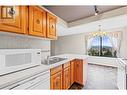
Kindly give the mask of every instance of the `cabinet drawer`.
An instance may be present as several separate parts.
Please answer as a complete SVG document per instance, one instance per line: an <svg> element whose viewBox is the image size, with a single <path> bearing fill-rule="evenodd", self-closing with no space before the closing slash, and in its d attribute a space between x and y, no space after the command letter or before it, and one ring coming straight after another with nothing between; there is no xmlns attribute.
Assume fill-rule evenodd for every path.
<svg viewBox="0 0 127 95"><path fill-rule="evenodd" d="M70 66L70 62L66 63L63 65L63 68L66 68Z"/></svg>
<svg viewBox="0 0 127 95"><path fill-rule="evenodd" d="M23 89L21 90L26 89L27 89L33 85L38 84L36 83L43 81L41 82L45 81L45 80L50 82L50 71L49 70L44 72L43 72L36 75L34 75L28 78L24 79L21 81L13 84L7 87L1 89L10 89L8 90L15 89Z"/></svg>
<svg viewBox="0 0 127 95"><path fill-rule="evenodd" d="M62 70L62 65L57 67L56 67L52 69L51 69L50 73L51 71L51 75L52 75Z"/></svg>
<svg viewBox="0 0 127 95"><path fill-rule="evenodd" d="M42 90L46 89L44 90L50 90L50 78L48 78L44 80L39 82L32 86L26 89L31 90L39 90L44 89Z"/></svg>

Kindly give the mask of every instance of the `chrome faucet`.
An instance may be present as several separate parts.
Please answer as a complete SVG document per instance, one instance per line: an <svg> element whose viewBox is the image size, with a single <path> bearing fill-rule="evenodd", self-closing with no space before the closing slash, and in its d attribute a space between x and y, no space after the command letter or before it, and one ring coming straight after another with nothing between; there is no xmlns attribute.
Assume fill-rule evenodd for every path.
<svg viewBox="0 0 127 95"><path fill-rule="evenodd" d="M50 56L47 56L47 60L49 60Z"/></svg>
<svg viewBox="0 0 127 95"><path fill-rule="evenodd" d="M49 64L49 62L50 56L47 56L47 64Z"/></svg>

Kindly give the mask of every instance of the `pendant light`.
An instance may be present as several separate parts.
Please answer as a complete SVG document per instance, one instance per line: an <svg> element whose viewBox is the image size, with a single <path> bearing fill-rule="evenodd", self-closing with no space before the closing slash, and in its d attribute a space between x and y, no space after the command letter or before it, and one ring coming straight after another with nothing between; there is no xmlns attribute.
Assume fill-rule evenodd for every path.
<svg viewBox="0 0 127 95"><path fill-rule="evenodd" d="M94 6L95 14L94 13L95 16L98 15L99 12L96 5Z"/></svg>
<svg viewBox="0 0 127 95"><path fill-rule="evenodd" d="M102 31L101 26L102 25L98 25L99 28L98 31L93 33L94 38L96 36L101 36L102 37L107 35L107 32Z"/></svg>

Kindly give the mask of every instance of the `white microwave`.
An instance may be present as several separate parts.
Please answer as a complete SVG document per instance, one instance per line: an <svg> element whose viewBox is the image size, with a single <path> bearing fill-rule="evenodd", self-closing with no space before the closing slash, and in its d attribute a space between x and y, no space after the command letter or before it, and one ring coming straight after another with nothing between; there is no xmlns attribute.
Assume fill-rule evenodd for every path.
<svg viewBox="0 0 127 95"><path fill-rule="evenodd" d="M0 75L3 75L14 72L25 69L33 67L41 64L41 49L0 49Z"/></svg>

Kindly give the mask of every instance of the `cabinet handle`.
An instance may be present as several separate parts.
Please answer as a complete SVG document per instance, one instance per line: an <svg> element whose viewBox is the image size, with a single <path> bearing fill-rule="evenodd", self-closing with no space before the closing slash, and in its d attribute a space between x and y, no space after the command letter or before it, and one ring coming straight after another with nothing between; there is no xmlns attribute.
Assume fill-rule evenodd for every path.
<svg viewBox="0 0 127 95"><path fill-rule="evenodd" d="M58 86L60 78L61 77L57 77L56 80L56 85Z"/></svg>
<svg viewBox="0 0 127 95"><path fill-rule="evenodd" d="M37 24L40 24L40 20L38 18L36 21Z"/></svg>
<svg viewBox="0 0 127 95"><path fill-rule="evenodd" d="M12 8L14 7L10 8L10 9L8 13L12 16L15 14L15 10Z"/></svg>
<svg viewBox="0 0 127 95"><path fill-rule="evenodd" d="M38 55L42 53L38 52L37 52Z"/></svg>
<svg viewBox="0 0 127 95"><path fill-rule="evenodd" d="M56 86L58 86L58 81L56 81Z"/></svg>
<svg viewBox="0 0 127 95"><path fill-rule="evenodd" d="M54 28L53 24L52 27L53 28Z"/></svg>
<svg viewBox="0 0 127 95"><path fill-rule="evenodd" d="M21 85L19 84L17 84L17 85L9 89L10 90L11 90Z"/></svg>
<svg viewBox="0 0 127 95"><path fill-rule="evenodd" d="M77 63L77 68L79 66Z"/></svg>

